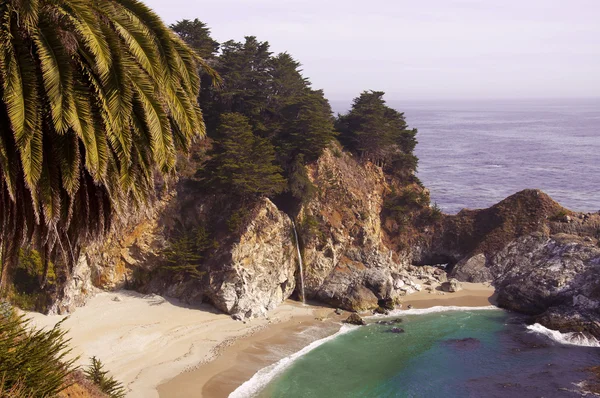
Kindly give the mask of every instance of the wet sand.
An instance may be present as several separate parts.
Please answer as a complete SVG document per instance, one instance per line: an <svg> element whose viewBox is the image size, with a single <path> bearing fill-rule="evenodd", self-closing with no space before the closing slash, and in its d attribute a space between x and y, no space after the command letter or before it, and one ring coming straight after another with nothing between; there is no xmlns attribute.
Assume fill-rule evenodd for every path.
<svg viewBox="0 0 600 398"><path fill-rule="evenodd" d="M249 337L236 340L233 344L223 349L218 357L212 361L198 367L194 370L181 374L168 382L159 386L158 390L161 398L189 398L193 397L216 398L224 398L260 370L300 350L312 342L336 333L341 327L340 321L348 316L349 312L344 312L342 316L337 316L332 309L322 308L314 313L313 316L297 318L268 327ZM407 309L408 304L417 309L444 306L480 307L494 305L494 289L487 284L463 283L463 290L453 293L448 293L435 290L431 293L423 291L406 296L403 301L402 309Z"/></svg>
<svg viewBox="0 0 600 398"><path fill-rule="evenodd" d="M341 325L341 317L336 315L333 309L317 309L313 316L298 317L285 322L272 325L246 338L239 339L230 346L224 349L217 358L189 372L184 373L157 388L161 397L175 398L192 397L208 397L212 398L227 397L238 387L253 376L258 371L300 350L312 342L321 339L337 332Z"/></svg>

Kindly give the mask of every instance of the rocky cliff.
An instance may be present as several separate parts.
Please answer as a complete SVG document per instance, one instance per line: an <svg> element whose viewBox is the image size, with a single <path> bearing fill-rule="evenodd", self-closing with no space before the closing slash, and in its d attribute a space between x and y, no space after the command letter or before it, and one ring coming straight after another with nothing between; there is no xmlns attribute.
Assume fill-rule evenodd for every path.
<svg viewBox="0 0 600 398"><path fill-rule="evenodd" d="M386 178L381 168L369 162L362 162L349 154L341 151L327 150L315 164L309 167L309 176L318 193L301 210L299 216L306 272L305 279L307 296L333 306L355 311L372 309L390 301L396 301L402 296L421 289L417 275L411 273L411 250L394 250L387 244L386 233L382 227L383 215L386 198L392 195L393 183ZM436 275L433 269L428 273L432 276Z"/></svg>
<svg viewBox="0 0 600 398"><path fill-rule="evenodd" d="M530 314L539 322L562 331L583 330L600 337L600 288L597 281L599 263L600 214L580 214L565 209L542 192L535 190L522 191L487 209L462 211L456 215L440 215L428 206L428 192L413 181L400 182L384 174L381 168L333 147L327 151L306 171L316 193L295 214L303 260L306 298L353 311L367 310L397 302L402 296L423 288L424 281L435 286L447 279L439 264L447 264L448 275L461 281L494 283L498 291L500 305L508 309ZM52 309L57 312L70 311L96 289L134 288L143 292L165 294L191 303L208 302L220 310L241 319L263 315L297 292L299 270L291 217L266 198L253 203L232 203L226 195L206 193L191 181L182 181L174 192L148 213L135 215L115 229L104 242L88 249L80 259L66 287L64 296ZM192 274L181 263L185 256L169 261L174 248L186 252L177 242L190 242L189 232L194 232L192 243L202 237L202 246L191 246L195 251Z"/></svg>
<svg viewBox="0 0 600 398"><path fill-rule="evenodd" d="M66 287L64 296L52 309L57 312L68 311L79 305L96 289L134 288L143 292L164 294L190 303L209 302L220 310L240 318L262 315L294 294L299 280L299 271L291 218L267 199L248 204L231 203L230 197L208 193L189 180L180 182L177 189L144 217L135 216L118 227L100 244L89 248L81 257ZM385 201L398 186L388 180L380 168L369 162L363 162L335 147L325 151L319 160L307 169L316 194L296 213L301 250L305 265L306 297L349 310L363 310L375 308L421 288L421 277L439 282L445 280L445 274L436 268L412 269L410 248L395 250L382 223ZM171 271L165 254L189 231L210 230L213 243L199 249L198 274ZM410 189L426 194L424 188L414 185Z"/></svg>
<svg viewBox="0 0 600 398"><path fill-rule="evenodd" d="M524 190L487 209L479 210L464 210L454 216L446 216L439 224L430 240L420 251L417 260L422 262L435 261L448 263L451 276L463 281L493 283L498 293L498 304L504 308L532 315L535 320L547 327L565 332L585 331L600 339L600 242L600 214L578 213L565 209L540 190Z"/></svg>

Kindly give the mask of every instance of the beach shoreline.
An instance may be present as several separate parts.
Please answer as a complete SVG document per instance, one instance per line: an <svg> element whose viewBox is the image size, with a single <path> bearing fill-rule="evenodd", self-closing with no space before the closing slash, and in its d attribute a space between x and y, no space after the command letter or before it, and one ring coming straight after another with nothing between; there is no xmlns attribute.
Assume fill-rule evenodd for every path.
<svg viewBox="0 0 600 398"><path fill-rule="evenodd" d="M160 385L158 389L161 398L207 397L214 398L227 397L257 372L300 350L311 343L337 333L342 326L341 321L351 313L345 311L340 315L336 315L334 309L322 308L315 318L293 319L265 329L247 338L240 338L224 350L214 360L198 366L193 370L182 374ZM402 301L402 310L408 309L409 305L416 310L439 306L450 307L488 307L495 304L495 289L487 284L475 283L463 283L463 290L453 293L442 292L435 290L431 293L422 291L405 296ZM309 337L298 335L311 329L315 331Z"/></svg>
<svg viewBox="0 0 600 398"><path fill-rule="evenodd" d="M101 293L90 299L87 304L69 316L48 316L36 313L27 313L35 326L48 328L64 320L63 327L68 330L74 357L79 356L78 365L88 365L90 356L96 356L105 364L105 368L128 388L128 397L157 397L166 398L193 397L226 397L261 369L295 353L312 343L337 333L349 311L337 316L335 309L317 305L305 305L289 300L268 313L268 317L252 319L246 322L237 321L207 305L192 307L175 300L153 295L143 295L128 291ZM492 286L481 284L463 284L464 289L456 293L428 292L422 291L403 297L401 309L444 306L481 307L494 304Z"/></svg>
<svg viewBox="0 0 600 398"><path fill-rule="evenodd" d="M228 315L219 312L209 305L189 306L181 302L156 295L144 295L130 291L100 292L71 315L46 315L31 312L26 314L34 326L41 328L51 328L62 320L62 328L69 331L67 335L70 340L71 358L79 357L75 365L89 366L91 356L96 356L113 376L124 384L128 391L127 397L140 398L160 397L157 390L159 385L218 357L229 346L239 339L246 339L262 330L293 319L314 318L315 311L319 311L319 307L303 306L297 303L288 301L271 311L266 318L258 318L245 322L235 321Z"/></svg>

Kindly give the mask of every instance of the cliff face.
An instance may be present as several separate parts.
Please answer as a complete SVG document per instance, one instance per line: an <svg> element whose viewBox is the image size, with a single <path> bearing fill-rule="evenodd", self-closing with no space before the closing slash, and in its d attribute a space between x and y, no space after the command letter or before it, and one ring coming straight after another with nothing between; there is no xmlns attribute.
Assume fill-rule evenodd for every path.
<svg viewBox="0 0 600 398"><path fill-rule="evenodd" d="M137 273L142 269L148 269L156 266L160 261L160 254L165 245L165 240L162 232L164 228L161 219L169 203L173 200L173 196L168 196L150 208L131 213L123 219L116 222L103 240L95 243L83 250L66 282L58 299L49 309L49 313L58 314L68 313L85 304L86 299L100 290L113 290L129 287L129 282L135 280Z"/></svg>
<svg viewBox="0 0 600 398"><path fill-rule="evenodd" d="M66 287L64 297L53 307L56 312L71 311L97 289L135 288L143 292L165 294L189 303L208 302L220 310L240 318L262 315L294 294L300 277L291 219L266 198L248 206L228 203L228 197L198 191L188 182L181 182L173 195L163 201L144 217L133 215L126 224L114 230L101 244L91 247L81 257ZM327 150L316 163L309 167L308 174L316 192L313 198L301 208L296 218L305 269L306 297L349 310L367 310L421 288L416 275L440 282L444 274L435 268L410 271L411 251L396 251L388 249L381 221L385 197L390 194L391 188L380 168L368 162L361 162L338 149ZM201 275L166 272L164 253L179 231L193 231L208 225L215 230L213 247L202 253ZM242 228L229 228L232 217L244 209Z"/></svg>
<svg viewBox="0 0 600 398"><path fill-rule="evenodd" d="M318 190L316 196L303 207L299 215L306 273L305 278L307 296L336 307L357 311L375 308L384 300L396 300L417 285L407 270L410 264L410 252L394 252L384 244L381 217L385 196L391 192L382 170L369 162L363 163L346 153L327 150L317 162L309 168L309 177Z"/></svg>
<svg viewBox="0 0 600 398"><path fill-rule="evenodd" d="M262 315L277 306L291 295L296 287L297 257L293 239L292 223L290 218L267 199L262 199L252 210L250 219L242 230L216 250L205 263L202 268L203 275L198 278L184 278L166 279L160 274L156 275L150 283L143 287L144 291L155 292L178 298L190 303L209 302L222 311L240 319Z"/></svg>
<svg viewBox="0 0 600 398"><path fill-rule="evenodd" d="M429 244L420 253L419 261L439 261L449 263L452 276L462 281L491 282L497 288L499 305L505 308L534 316L535 320L546 326L563 332L586 331L600 338L600 242L600 214L590 214L576 213L565 209L541 191L525 190L510 197L489 209L477 210L464 210L454 216L445 216L438 226Z"/></svg>
<svg viewBox="0 0 600 398"><path fill-rule="evenodd" d="M578 214L563 208L542 192L535 190L522 191L487 209L462 211L456 215L440 215L432 219L430 209L414 198L427 198L427 191L413 184L402 186L382 173L382 169L334 148L326 150L319 160L308 168L308 175L315 188L315 194L298 212L296 220L303 260L306 298L353 311L367 310L398 301L402 296L421 289L424 281L433 286L446 280L446 274L438 268L427 265L448 264L449 275L462 281L491 282L497 287L500 306L534 316L542 324L564 331L585 331L600 337L600 287L597 276L600 269L600 214ZM190 303L209 302L218 309L240 319L263 315L297 292L299 270L291 218L268 199L248 204L231 203L226 196L203 193L184 181L174 194L161 202L150 212L132 215L128 221L115 228L104 242L89 248L81 257L65 288L63 297L53 307L54 312L71 311L97 289L134 288L143 292L164 294ZM197 275L169 271L165 251L182 232L196 231L207 226L214 231L212 244L201 250Z"/></svg>

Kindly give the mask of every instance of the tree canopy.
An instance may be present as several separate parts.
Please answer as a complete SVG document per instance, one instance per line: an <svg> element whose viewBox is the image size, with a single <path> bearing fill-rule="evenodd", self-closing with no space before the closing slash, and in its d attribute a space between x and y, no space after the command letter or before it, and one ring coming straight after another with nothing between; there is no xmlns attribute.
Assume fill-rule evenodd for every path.
<svg viewBox="0 0 600 398"><path fill-rule="evenodd" d="M237 113L227 113L222 115L219 130L220 139L215 146L212 158L206 168L208 175L208 181L211 186L244 198L263 196L270 196L281 192L285 186L285 181L281 174L282 170L275 162L275 149L268 139L254 135L246 117Z"/></svg>
<svg viewBox="0 0 600 398"><path fill-rule="evenodd" d="M207 123L208 134L218 142L223 138L219 124L223 113L235 113L245 116L253 134L267 139L275 149L275 162L281 169L282 174L288 181L286 191L292 193L296 198L302 192L307 193L309 189L299 188L310 182L303 176L298 164L302 166L317 159L335 136L334 123L331 108L322 91L312 89L309 80L303 76L300 63L287 53L272 55L268 42L261 42L251 35L243 42L227 41L221 47L223 54L216 59L214 64L223 82L222 87L217 88L205 87L201 93L200 101Z"/></svg>
<svg viewBox="0 0 600 398"><path fill-rule="evenodd" d="M205 133L201 110L196 100L200 84L198 69L203 67L210 72L203 60L161 22L159 17L138 0L44 0L30 1L9 0L0 2L0 252L4 264L0 286L5 285L10 261L25 240L40 249L46 260L60 249L67 264L76 258L78 246L107 228L113 215L126 205L145 204L154 194L155 174L169 176L175 172L176 149L187 149L192 139Z"/></svg>
<svg viewBox="0 0 600 398"><path fill-rule="evenodd" d="M192 20L184 19L169 26L182 39L204 59L209 59L214 57L220 48L220 44L210 36L210 30L205 23L197 19Z"/></svg>
<svg viewBox="0 0 600 398"><path fill-rule="evenodd" d="M385 92L375 91L365 91L358 97L354 99L352 107L349 113L339 116L336 122L336 127L340 134L340 140L347 149L382 166L387 172L401 176L407 176L415 170L417 165L417 158L412 154L417 143L416 139L417 129L409 129L403 114L388 106L383 98Z"/></svg>

